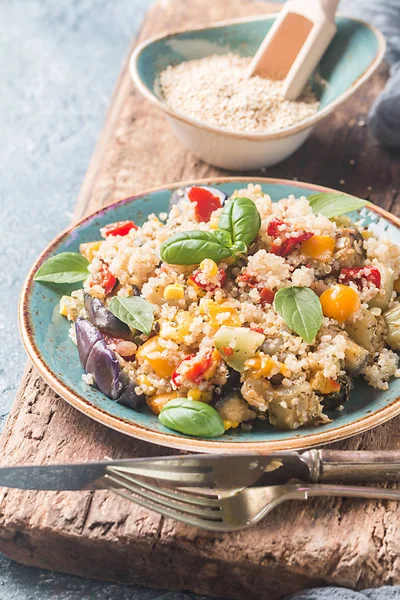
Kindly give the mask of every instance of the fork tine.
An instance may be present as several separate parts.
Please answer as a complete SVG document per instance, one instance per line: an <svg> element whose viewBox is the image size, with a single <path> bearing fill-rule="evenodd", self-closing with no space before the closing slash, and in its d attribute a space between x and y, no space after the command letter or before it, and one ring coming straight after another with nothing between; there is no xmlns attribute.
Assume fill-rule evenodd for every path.
<svg viewBox="0 0 400 600"><path fill-rule="evenodd" d="M202 519L189 515L185 515L176 511L160 505L159 504L146 499L141 496L136 496L135 493L130 493L122 489L112 488L110 489L118 495L136 504L159 514L164 517L170 518L188 525L207 530L222 532L228 530L222 521L211 521L206 519Z"/></svg>
<svg viewBox="0 0 400 600"><path fill-rule="evenodd" d="M180 492L176 491L171 491L149 483L149 482L143 480L139 480L129 475L116 472L112 469L109 469L113 475L126 482L135 484L145 489L156 493L164 497L190 504L212 508L219 508L220 506L217 494L208 494L203 491L198 493L191 491Z"/></svg>
<svg viewBox="0 0 400 600"><path fill-rule="evenodd" d="M213 521L222 521L222 517L220 514L220 506L215 506L214 510L204 507L186 503L185 499L179 502L173 500L169 497L167 498L160 494L158 489L156 493L148 490L144 490L141 486L141 483L126 479L122 480L116 476L108 475L107 478L115 483L148 501L154 502L168 509L171 509L176 515L177 511L183 515L191 515Z"/></svg>

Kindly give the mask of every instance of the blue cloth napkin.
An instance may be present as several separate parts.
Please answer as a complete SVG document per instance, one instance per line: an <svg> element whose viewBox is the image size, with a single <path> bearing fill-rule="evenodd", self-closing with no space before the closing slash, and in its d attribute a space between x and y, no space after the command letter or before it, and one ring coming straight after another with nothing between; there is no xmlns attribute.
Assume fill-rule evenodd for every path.
<svg viewBox="0 0 400 600"><path fill-rule="evenodd" d="M369 113L368 123L373 134L381 143L389 148L400 149L400 0L342 0L339 8L341 12L367 21L375 25L385 36L387 43L387 49L386 58L391 65L390 78L384 90L375 101Z"/></svg>

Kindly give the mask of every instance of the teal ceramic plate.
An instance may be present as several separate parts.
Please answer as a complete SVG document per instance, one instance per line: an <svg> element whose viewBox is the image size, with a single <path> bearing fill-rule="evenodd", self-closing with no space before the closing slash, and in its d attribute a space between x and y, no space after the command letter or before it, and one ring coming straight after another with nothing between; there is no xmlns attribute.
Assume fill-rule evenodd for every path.
<svg viewBox="0 0 400 600"><path fill-rule="evenodd" d="M75 407L98 422L128 435L165 446L193 451L216 452L243 452L256 451L265 452L305 448L345 438L376 426L400 413L400 379L392 381L388 391L383 392L367 386L364 382L356 381L351 398L342 412L331 413L332 422L319 428L307 427L292 431L279 431L264 423L257 424L251 432L233 430L220 437L209 440L189 437L169 430L161 425L155 415L146 408L140 413L117 404L95 389L84 384L76 347L68 337L69 322L57 312L61 294L71 292L72 287L62 290L33 281L33 275L44 260L55 254L65 251L78 251L79 244L97 239L99 228L110 222L129 219L141 224L149 213L167 211L171 192L177 187L197 183L217 186L228 194L253 182L261 183L264 191L276 201L291 194L298 196L333 190L311 184L275 179L222 178L172 184L111 205L91 215L55 239L42 254L31 269L22 291L19 314L20 328L23 342L30 357L44 379L58 394ZM387 236L396 243L400 245L400 220L380 208L373 206L369 209L363 209L361 215L364 221L372 226L379 234ZM353 219L361 216L353 213Z"/></svg>

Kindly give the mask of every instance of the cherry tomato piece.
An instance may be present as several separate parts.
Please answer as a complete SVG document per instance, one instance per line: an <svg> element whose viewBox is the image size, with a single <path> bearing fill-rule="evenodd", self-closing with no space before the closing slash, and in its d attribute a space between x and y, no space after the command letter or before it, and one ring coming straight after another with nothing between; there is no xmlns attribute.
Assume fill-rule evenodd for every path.
<svg viewBox="0 0 400 600"><path fill-rule="evenodd" d="M113 289L117 283L117 279L113 276L108 267L104 262L99 272L94 275L91 284L90 282L90 287L93 287L95 285L100 285L104 290L106 294L110 293Z"/></svg>
<svg viewBox="0 0 400 600"><path fill-rule="evenodd" d="M195 214L197 222L209 222L212 212L213 212L222 206L221 199L215 196L207 189L199 187L193 187L188 191L188 196L191 202L195 203Z"/></svg>
<svg viewBox="0 0 400 600"><path fill-rule="evenodd" d="M355 283L359 289L362 289L362 280L364 279L368 282L372 283L379 289L381 285L381 274L378 268L373 266L368 265L363 267L356 267L342 268L342 269L338 278L339 282L346 285L351 282Z"/></svg>
<svg viewBox="0 0 400 600"><path fill-rule="evenodd" d="M172 371L171 379L173 383L176 387L180 387L182 384L182 377L178 370L180 366L183 362L191 359L195 357L195 354L191 354L183 359L175 368L173 372Z"/></svg>
<svg viewBox="0 0 400 600"><path fill-rule="evenodd" d="M267 233L270 237L275 238L279 236L283 231L283 230L282 226L286 224L281 220L277 218L273 218L269 223L267 229Z"/></svg>
<svg viewBox="0 0 400 600"><path fill-rule="evenodd" d="M221 268L218 269L219 283L216 285L210 284L206 284L200 281L199 275L201 271L197 270L188 279L198 287L206 291L211 292L215 291L218 288L222 288L226 282L226 275L225 271Z"/></svg>
<svg viewBox="0 0 400 600"><path fill-rule="evenodd" d="M272 290L268 288L263 288L260 292L261 304L272 304L273 301L275 296L275 292Z"/></svg>
<svg viewBox="0 0 400 600"><path fill-rule="evenodd" d="M311 238L314 234L311 232L296 232L291 234L290 238L284 238L280 244L276 239L271 245L270 251L271 253L282 257L286 256L291 252L299 245L303 242Z"/></svg>
<svg viewBox="0 0 400 600"><path fill-rule="evenodd" d="M128 234L131 229L138 229L134 222L128 220L126 221L121 221L106 225L101 231L103 237L114 236L124 236Z"/></svg>

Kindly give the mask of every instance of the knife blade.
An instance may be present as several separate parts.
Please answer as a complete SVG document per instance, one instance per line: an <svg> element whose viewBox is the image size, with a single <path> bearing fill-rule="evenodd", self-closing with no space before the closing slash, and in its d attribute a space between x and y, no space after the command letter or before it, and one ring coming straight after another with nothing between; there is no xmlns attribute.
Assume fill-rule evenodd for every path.
<svg viewBox="0 0 400 600"><path fill-rule="evenodd" d="M37 490L52 490L57 491L105 489L110 487L109 475L129 476L146 478L168 487L204 487L221 489L259 485L271 485L284 483L294 478L309 482L312 478L312 461L308 459L308 453L284 452L267 455L253 454L210 455L185 455L150 458L126 459L77 464L65 464L4 467L0 468L0 486L13 488Z"/></svg>

